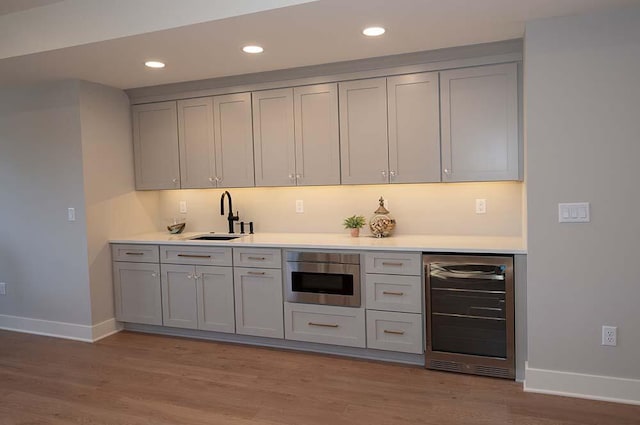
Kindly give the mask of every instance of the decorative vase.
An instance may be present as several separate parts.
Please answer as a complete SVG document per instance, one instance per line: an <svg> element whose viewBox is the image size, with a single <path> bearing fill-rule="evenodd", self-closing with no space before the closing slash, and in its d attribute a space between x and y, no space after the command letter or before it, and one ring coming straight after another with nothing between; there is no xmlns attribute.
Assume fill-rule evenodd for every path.
<svg viewBox="0 0 640 425"><path fill-rule="evenodd" d="M359 237L360 228L351 228L350 231L351 236L354 237Z"/></svg>
<svg viewBox="0 0 640 425"><path fill-rule="evenodd" d="M395 219L391 216L389 212L384 206L384 201L383 197L380 197L379 202L379 207L374 213L373 217L369 220L369 226L373 235L378 238L390 236L393 231L395 227L396 223Z"/></svg>

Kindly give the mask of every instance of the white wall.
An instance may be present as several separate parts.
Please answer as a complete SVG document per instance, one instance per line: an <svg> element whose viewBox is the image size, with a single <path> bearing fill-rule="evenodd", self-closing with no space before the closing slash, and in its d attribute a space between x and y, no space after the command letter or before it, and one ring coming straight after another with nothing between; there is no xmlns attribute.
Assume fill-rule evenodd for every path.
<svg viewBox="0 0 640 425"><path fill-rule="evenodd" d="M346 186L229 189L233 199L234 210L238 210L242 221L255 221L255 232L273 232L334 233L345 232L341 223L345 217L357 214L370 218L377 207L379 197L383 196L388 202L388 208L397 221L396 234L472 235L521 236L523 231L522 216L522 184L517 182L496 182L490 183L422 184L394 185ZM160 191L161 207L160 219L163 224L175 217L187 219L187 231L206 231L227 232L227 219L220 215L220 199L223 189ZM475 198L487 198L487 214L475 215ZM302 215L295 213L295 200L303 200L305 211ZM188 213L184 215L179 213L179 203L182 199L187 201ZM362 234L370 234L367 227Z"/></svg>
<svg viewBox="0 0 640 425"><path fill-rule="evenodd" d="M639 244L640 238L638 182L640 178L640 7L588 16L556 18L527 23L525 40L525 76L528 159L527 183L528 225L528 365L526 385L529 390L581 394L588 397L622 399L640 403L640 316L637 311L640 292ZM591 201L591 224L558 224L557 203ZM602 325L617 325L619 334L618 347L600 346Z"/></svg>
<svg viewBox="0 0 640 425"><path fill-rule="evenodd" d="M0 281L7 283L7 296L0 296L0 327L6 325L13 316L86 325L91 323L90 299L88 281L84 196L77 82L64 82L30 87L0 89ZM67 207L76 207L77 222L67 222Z"/></svg>
<svg viewBox="0 0 640 425"><path fill-rule="evenodd" d="M158 194L151 192L136 192L134 182L133 154L130 110L128 96L120 90L87 82L79 82L79 92L83 171L85 188L88 261L90 278L92 323L96 325L114 317L114 308L111 259L108 240L117 235L156 231L158 211Z"/></svg>

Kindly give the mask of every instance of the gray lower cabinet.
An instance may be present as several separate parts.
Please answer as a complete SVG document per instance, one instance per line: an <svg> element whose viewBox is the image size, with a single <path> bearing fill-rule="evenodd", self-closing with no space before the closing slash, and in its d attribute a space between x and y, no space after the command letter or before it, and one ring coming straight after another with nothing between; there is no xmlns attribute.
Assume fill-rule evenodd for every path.
<svg viewBox="0 0 640 425"><path fill-rule="evenodd" d="M386 78L371 79L343 82L339 83L340 135L341 163L342 184L371 184L388 182L388 151L387 128L387 95Z"/></svg>
<svg viewBox="0 0 640 425"><path fill-rule="evenodd" d="M163 264L161 268L162 272L162 290L163 324L166 326L195 329L198 327L197 312L197 286L194 266L186 265Z"/></svg>
<svg viewBox="0 0 640 425"><path fill-rule="evenodd" d="M234 273L235 312L236 318L236 333L247 335L277 338L284 338L283 315L282 270L276 269L235 267Z"/></svg>
<svg viewBox="0 0 640 425"><path fill-rule="evenodd" d="M178 147L178 137L177 110L175 101L171 101L132 106L133 136L136 185L136 190L180 189L180 171Z"/></svg>
<svg viewBox="0 0 640 425"><path fill-rule="evenodd" d="M160 271L160 265L151 263L113 262L113 269L115 308L116 319L125 322L159 325L163 325Z"/></svg>
<svg viewBox="0 0 640 425"><path fill-rule="evenodd" d="M205 330L229 333L235 333L235 327L234 290L233 281L233 269L229 267L205 266L197 266L195 272L197 276L197 300L198 322L198 329Z"/></svg>
<svg viewBox="0 0 640 425"><path fill-rule="evenodd" d="M440 73L441 91L442 176L443 182L472 181L517 180L521 178L519 165L520 149L518 123L518 83L516 62L444 71Z"/></svg>
<svg viewBox="0 0 640 425"><path fill-rule="evenodd" d="M231 267L182 265L173 264L162 264L162 290L163 324L167 326L232 333L235 331L234 312L233 276Z"/></svg>

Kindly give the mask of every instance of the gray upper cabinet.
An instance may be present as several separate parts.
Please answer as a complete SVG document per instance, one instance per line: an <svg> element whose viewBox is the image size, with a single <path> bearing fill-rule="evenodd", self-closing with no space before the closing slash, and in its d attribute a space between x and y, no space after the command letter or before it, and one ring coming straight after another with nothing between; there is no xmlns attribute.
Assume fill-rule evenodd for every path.
<svg viewBox="0 0 640 425"><path fill-rule="evenodd" d="M141 190L168 189L175 189L180 188L180 172L178 150L178 134L176 102L172 101L150 104L132 106L134 154L135 162L136 189Z"/></svg>
<svg viewBox="0 0 640 425"><path fill-rule="evenodd" d="M335 185L340 184L340 163L337 84L334 83L294 88L295 148L296 159L295 176L297 185Z"/></svg>
<svg viewBox="0 0 640 425"><path fill-rule="evenodd" d="M213 102L211 98L199 98L195 99L181 100L177 102L178 116L181 188L185 189L210 187L216 175L214 158L213 107Z"/></svg>
<svg viewBox="0 0 640 425"><path fill-rule="evenodd" d="M257 186L286 186L295 185L295 154L294 133L293 88L281 89L253 92L253 124L255 167L255 180Z"/></svg>
<svg viewBox="0 0 640 425"><path fill-rule="evenodd" d="M444 182L468 181L518 180L520 176L519 165L518 96L517 63L503 64L453 70L441 72L441 86L442 176Z"/></svg>
<svg viewBox="0 0 640 425"><path fill-rule="evenodd" d="M437 182L441 181L440 172L440 136L438 72L391 77L387 79L389 142L389 182L394 183L404 183Z"/></svg>
<svg viewBox="0 0 640 425"><path fill-rule="evenodd" d="M370 184L388 182L388 152L387 129L387 99L386 78L371 79L345 82L339 83L341 169L342 184Z"/></svg>
<svg viewBox="0 0 640 425"><path fill-rule="evenodd" d="M213 115L215 150L215 166L216 172L214 179L218 187L249 187L254 186L254 163L251 102L251 93L240 93L228 95L218 96L213 97Z"/></svg>

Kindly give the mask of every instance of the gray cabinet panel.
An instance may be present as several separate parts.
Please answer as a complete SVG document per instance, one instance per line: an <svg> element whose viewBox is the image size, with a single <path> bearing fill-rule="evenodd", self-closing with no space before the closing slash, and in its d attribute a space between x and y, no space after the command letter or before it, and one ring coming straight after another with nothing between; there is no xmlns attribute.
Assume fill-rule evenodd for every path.
<svg viewBox="0 0 640 425"><path fill-rule="evenodd" d="M113 267L114 290L115 296L115 309L116 319L120 321L145 324L162 325L162 311L160 270L158 264L114 262Z"/></svg>
<svg viewBox="0 0 640 425"><path fill-rule="evenodd" d="M167 326L196 329L198 324L197 321L197 294L195 270L194 266L182 265L162 265L162 292L163 324Z"/></svg>
<svg viewBox="0 0 640 425"><path fill-rule="evenodd" d="M234 297L233 276L232 267L197 266L195 270L197 277L198 329L230 333L235 333Z"/></svg>
<svg viewBox="0 0 640 425"><path fill-rule="evenodd" d="M180 176L178 146L178 134L176 102L171 101L144 105L136 105L132 107L134 153L136 182L136 189L141 190L170 189L180 189Z"/></svg>
<svg viewBox="0 0 640 425"><path fill-rule="evenodd" d="M247 187L254 186L254 161L252 123L251 93L239 93L213 97L213 118L215 143L216 175L218 187Z"/></svg>
<svg viewBox="0 0 640 425"><path fill-rule="evenodd" d="M439 182L441 178L440 167L440 134L438 73L433 72L387 78L388 102L389 149L389 178L391 183Z"/></svg>
<svg viewBox="0 0 640 425"><path fill-rule="evenodd" d="M215 157L214 147L212 101L211 97L177 101L178 113L179 144L180 160L181 189L216 187L214 178L216 174L214 157Z"/></svg>
<svg viewBox="0 0 640 425"><path fill-rule="evenodd" d="M371 79L339 83L341 166L342 184L368 184L388 182L388 147L387 124L387 101L386 78Z"/></svg>
<svg viewBox="0 0 640 425"><path fill-rule="evenodd" d="M282 270L251 268L235 268L234 270L234 282L236 325L236 332L240 334L278 338L284 338L284 327L282 285Z"/></svg>
<svg viewBox="0 0 640 425"><path fill-rule="evenodd" d="M441 92L442 162L443 172L442 177L444 182L466 181L519 180L518 100L517 79L517 63L504 64L461 69L441 72Z"/></svg>
<svg viewBox="0 0 640 425"><path fill-rule="evenodd" d="M340 164L337 83L294 88L296 179L298 185L331 185L340 184Z"/></svg>
<svg viewBox="0 0 640 425"><path fill-rule="evenodd" d="M293 88L262 91L253 93L253 113L255 172L256 186L286 186L295 185L295 159L293 97Z"/></svg>

